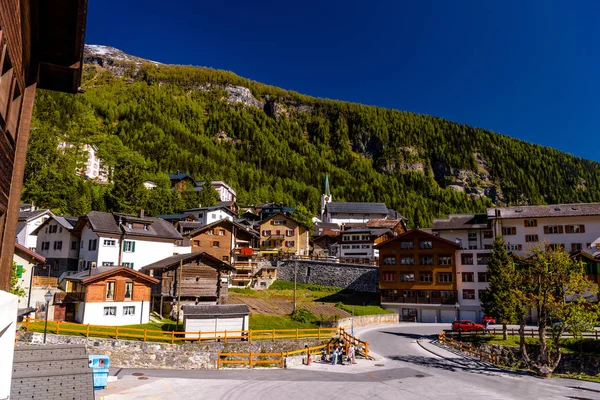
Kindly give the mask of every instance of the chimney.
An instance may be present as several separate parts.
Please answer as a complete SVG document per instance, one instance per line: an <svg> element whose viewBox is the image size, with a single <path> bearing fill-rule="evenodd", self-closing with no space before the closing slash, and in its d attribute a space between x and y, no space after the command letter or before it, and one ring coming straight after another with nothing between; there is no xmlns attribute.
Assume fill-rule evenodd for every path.
<svg viewBox="0 0 600 400"><path fill-rule="evenodd" d="M145 210L142 208L141 210L140 208L139 216L140 218L144 218L145 214Z"/></svg>

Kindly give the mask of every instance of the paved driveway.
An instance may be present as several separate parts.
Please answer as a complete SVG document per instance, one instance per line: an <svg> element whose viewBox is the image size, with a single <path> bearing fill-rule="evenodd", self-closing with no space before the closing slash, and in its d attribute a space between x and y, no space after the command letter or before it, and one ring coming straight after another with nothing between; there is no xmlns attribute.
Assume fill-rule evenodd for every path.
<svg viewBox="0 0 600 400"><path fill-rule="evenodd" d="M529 375L507 372L493 368L483 369L470 367L456 359L454 354L439 352L448 359L432 354L416 341L445 328L442 324L418 325L400 324L373 328L356 328L357 335L369 341L371 350L380 356L378 361L359 360L357 365L343 366L317 363L284 370L230 370L208 371L145 370L123 369L113 371L119 378L118 382L111 383L107 389L97 392L96 398L105 400L132 399L295 399L317 398L332 399L487 399L600 399L600 384L586 383L579 381L556 379L543 380Z"/></svg>

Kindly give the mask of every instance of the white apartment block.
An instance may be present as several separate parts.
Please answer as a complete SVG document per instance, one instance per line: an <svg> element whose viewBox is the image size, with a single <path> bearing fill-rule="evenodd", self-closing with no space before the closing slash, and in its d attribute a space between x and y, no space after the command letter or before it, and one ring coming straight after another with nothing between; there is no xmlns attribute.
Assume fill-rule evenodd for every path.
<svg viewBox="0 0 600 400"><path fill-rule="evenodd" d="M458 311L459 318L480 322L484 315L481 309L480 300L482 291L486 290L488 285L487 272L487 264L493 244L494 236L491 223L488 219L486 214L453 214L447 219L440 219L434 220L432 230L434 234L440 237L457 243L461 245L461 249L456 252L456 277L458 300L460 307Z"/></svg>
<svg viewBox="0 0 600 400"><path fill-rule="evenodd" d="M508 250L520 254L524 254L533 247L545 241L549 242L551 246L562 246L568 251L576 251L589 248L600 236L600 203L583 203L581 204L568 204L533 206L518 206L488 209L488 217L491 221L495 235L501 234L505 240Z"/></svg>
<svg viewBox="0 0 600 400"><path fill-rule="evenodd" d="M109 172L107 167L103 165L103 163L101 159L96 156L97 149L94 145L83 144L81 149L84 153L85 151L86 159L84 166L76 171L79 174L90 180L94 180L100 183L109 183ZM60 142L57 147L60 149L75 148L73 144L65 142Z"/></svg>
<svg viewBox="0 0 600 400"><path fill-rule="evenodd" d="M235 202L237 197L235 190L230 186L226 183L222 181L211 181L211 186L216 190L220 197L220 201L225 202Z"/></svg>

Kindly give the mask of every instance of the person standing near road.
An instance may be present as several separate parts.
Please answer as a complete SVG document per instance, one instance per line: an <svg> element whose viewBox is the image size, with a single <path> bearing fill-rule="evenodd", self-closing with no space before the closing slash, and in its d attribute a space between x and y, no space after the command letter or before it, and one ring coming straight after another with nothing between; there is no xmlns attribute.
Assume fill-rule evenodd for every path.
<svg viewBox="0 0 600 400"><path fill-rule="evenodd" d="M485 321L485 325L484 330L486 334L489 334L489 327L490 323L489 319Z"/></svg>
<svg viewBox="0 0 600 400"><path fill-rule="evenodd" d="M339 354L337 345L335 346L334 347L332 353L332 365L335 365L337 362L338 354Z"/></svg>
<svg viewBox="0 0 600 400"><path fill-rule="evenodd" d="M351 343L348 349L348 352L347 359L350 364L356 364L355 357L355 349L353 344Z"/></svg>

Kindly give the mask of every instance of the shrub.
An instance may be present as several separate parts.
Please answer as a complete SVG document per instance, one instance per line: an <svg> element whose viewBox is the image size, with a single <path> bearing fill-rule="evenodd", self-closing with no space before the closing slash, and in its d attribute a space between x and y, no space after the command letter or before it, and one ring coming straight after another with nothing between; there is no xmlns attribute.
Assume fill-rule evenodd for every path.
<svg viewBox="0 0 600 400"><path fill-rule="evenodd" d="M317 321L317 317L311 312L308 310L302 308L298 308L290 314L290 318L294 321L301 323L312 323L316 321Z"/></svg>

